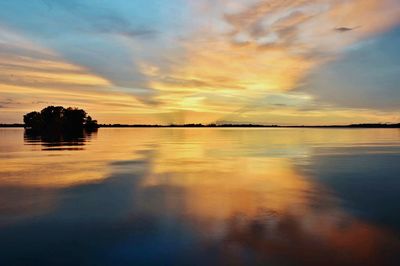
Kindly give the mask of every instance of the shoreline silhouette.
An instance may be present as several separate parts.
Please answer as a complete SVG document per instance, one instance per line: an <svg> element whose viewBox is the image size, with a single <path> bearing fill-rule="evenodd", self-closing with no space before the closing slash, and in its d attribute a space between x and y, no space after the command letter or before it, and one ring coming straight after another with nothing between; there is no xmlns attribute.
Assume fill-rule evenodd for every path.
<svg viewBox="0 0 400 266"><path fill-rule="evenodd" d="M35 133L50 134L60 134L85 131L95 131L99 128L240 128L325 128L400 128L400 123L364 123L341 125L282 125L274 124L240 123L214 123L204 124L200 123L170 124L123 124L119 123L113 124L98 124L97 120L92 119L85 110L71 107L65 108L61 106L48 106L39 112L33 111L24 115L23 118L24 123L0 124L0 127L24 127L26 131L31 131Z"/></svg>
<svg viewBox="0 0 400 266"><path fill-rule="evenodd" d="M100 128L232 128L236 127L251 128L400 128L400 123L391 124L373 123L367 123L363 124L359 124L337 125L274 125L252 124L170 124L166 125L156 124L98 124L97 127ZM26 126L24 124L16 123L9 123L11 124L3 123L5 124L0 124L0 128L22 128Z"/></svg>

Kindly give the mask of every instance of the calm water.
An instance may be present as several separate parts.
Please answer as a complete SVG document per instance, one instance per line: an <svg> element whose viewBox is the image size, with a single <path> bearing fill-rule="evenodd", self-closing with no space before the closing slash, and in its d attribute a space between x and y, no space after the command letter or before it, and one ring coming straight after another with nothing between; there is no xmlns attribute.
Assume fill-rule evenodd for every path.
<svg viewBox="0 0 400 266"><path fill-rule="evenodd" d="M100 129L98 133L76 139L41 138L24 135L23 129L0 129L0 265L400 265L400 130L392 129L166 129L148 128L144 129Z"/></svg>

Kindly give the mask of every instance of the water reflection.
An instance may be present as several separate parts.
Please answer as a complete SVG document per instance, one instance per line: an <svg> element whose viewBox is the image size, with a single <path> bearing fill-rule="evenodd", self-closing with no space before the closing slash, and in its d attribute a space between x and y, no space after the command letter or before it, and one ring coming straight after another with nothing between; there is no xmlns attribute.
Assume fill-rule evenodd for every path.
<svg viewBox="0 0 400 266"><path fill-rule="evenodd" d="M63 133L39 133L34 131L28 130L24 130L24 140L27 145L39 145L43 146L43 150L82 150L86 142L90 141L91 138L96 135L97 131L90 132L83 130L76 131Z"/></svg>
<svg viewBox="0 0 400 266"><path fill-rule="evenodd" d="M394 163L398 158L400 141L397 131L353 131L339 130L331 131L218 129L102 129L84 150L36 150L34 146L16 142L12 148L6 143L8 155L1 155L5 163L0 172L0 264L5 265L283 265L398 265L400 246L398 228L390 225L399 224L396 215L387 215L398 210L398 168ZM21 137L22 131L0 132L5 140ZM371 200L365 203L366 195L379 200L373 205Z"/></svg>
<svg viewBox="0 0 400 266"><path fill-rule="evenodd" d="M341 207L352 214L374 223L393 228L396 232L400 232L400 196L400 163L400 147L396 146L388 147L357 147L347 148L345 147L337 148L333 151L325 148L320 148L315 151L318 155L312 157L312 163L307 167L308 174L329 188L342 200Z"/></svg>

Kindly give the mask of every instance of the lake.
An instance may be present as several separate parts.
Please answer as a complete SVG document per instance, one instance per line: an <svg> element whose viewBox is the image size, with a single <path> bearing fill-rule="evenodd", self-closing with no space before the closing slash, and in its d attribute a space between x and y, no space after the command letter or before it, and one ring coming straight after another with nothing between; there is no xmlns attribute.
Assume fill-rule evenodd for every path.
<svg viewBox="0 0 400 266"><path fill-rule="evenodd" d="M0 134L0 265L266 265L400 265L400 129L209 128L101 128L97 133L73 138L48 138L26 135L22 128L2 128Z"/></svg>

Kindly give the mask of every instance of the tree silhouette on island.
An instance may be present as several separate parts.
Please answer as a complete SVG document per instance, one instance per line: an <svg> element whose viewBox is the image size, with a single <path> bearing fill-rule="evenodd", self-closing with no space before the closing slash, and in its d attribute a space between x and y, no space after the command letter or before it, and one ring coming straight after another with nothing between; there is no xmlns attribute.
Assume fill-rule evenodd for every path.
<svg viewBox="0 0 400 266"><path fill-rule="evenodd" d="M69 107L65 108L61 106L49 106L38 112L34 111L26 114L23 118L24 122L24 128L28 130L36 133L51 134L59 134L72 133L86 131L96 131L99 127L96 120L94 120L82 109Z"/></svg>

